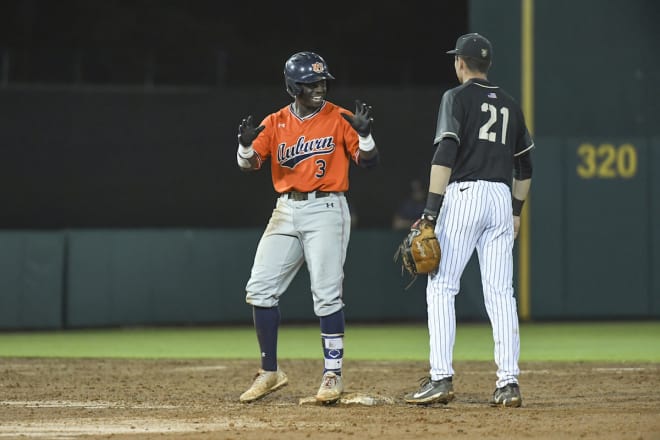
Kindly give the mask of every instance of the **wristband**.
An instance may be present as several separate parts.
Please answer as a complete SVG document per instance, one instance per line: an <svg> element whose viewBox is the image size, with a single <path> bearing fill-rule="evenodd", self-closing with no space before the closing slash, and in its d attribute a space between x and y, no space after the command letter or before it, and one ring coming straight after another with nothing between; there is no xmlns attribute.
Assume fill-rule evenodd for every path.
<svg viewBox="0 0 660 440"><path fill-rule="evenodd" d="M423 212L423 218L433 217L432 218L437 220L444 199L444 195L431 192L429 192L427 198L426 206Z"/></svg>
<svg viewBox="0 0 660 440"><path fill-rule="evenodd" d="M252 146L252 145L245 147L239 143L238 148L238 156L239 156L244 159L250 159L254 154L254 150Z"/></svg>
<svg viewBox="0 0 660 440"><path fill-rule="evenodd" d="M421 219L429 222L433 224L436 224L437 220L437 216L430 214L425 211L422 215L421 218Z"/></svg>
<svg viewBox="0 0 660 440"><path fill-rule="evenodd" d="M237 152L237 160L238 166L242 169L250 169L253 167L252 166L249 159L243 158Z"/></svg>
<svg viewBox="0 0 660 440"><path fill-rule="evenodd" d="M512 207L513 215L516 216L520 216L524 202L524 200L520 200L515 198L516 197L512 197Z"/></svg>
<svg viewBox="0 0 660 440"><path fill-rule="evenodd" d="M358 136L359 140L359 149L366 152L372 151L375 147L375 142L371 134L369 134L365 137L361 136Z"/></svg>

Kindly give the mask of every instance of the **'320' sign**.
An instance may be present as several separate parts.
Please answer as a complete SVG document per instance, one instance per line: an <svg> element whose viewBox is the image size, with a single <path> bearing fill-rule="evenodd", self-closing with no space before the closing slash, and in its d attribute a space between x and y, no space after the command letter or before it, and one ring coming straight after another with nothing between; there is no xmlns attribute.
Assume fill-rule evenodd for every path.
<svg viewBox="0 0 660 440"><path fill-rule="evenodd" d="M637 174L638 161L636 148L630 144L624 144L617 147L611 144L601 144L597 146L587 143L583 143L578 147L577 152L578 159L577 170L578 176L584 179L610 179L621 178L628 179L633 177Z"/></svg>

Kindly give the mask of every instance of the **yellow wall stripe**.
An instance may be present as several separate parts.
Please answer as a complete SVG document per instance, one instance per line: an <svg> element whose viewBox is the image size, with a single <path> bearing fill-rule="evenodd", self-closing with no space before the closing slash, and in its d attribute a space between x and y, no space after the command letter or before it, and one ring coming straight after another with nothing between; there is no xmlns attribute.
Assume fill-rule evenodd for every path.
<svg viewBox="0 0 660 440"><path fill-rule="evenodd" d="M534 22L534 0L521 0L521 62L522 108L525 116L527 127L532 135L534 131ZM518 238L519 260L519 268L518 291L520 320L527 321L531 320L531 302L530 281L531 277L530 260L530 206L531 198L528 194L521 216L521 224Z"/></svg>

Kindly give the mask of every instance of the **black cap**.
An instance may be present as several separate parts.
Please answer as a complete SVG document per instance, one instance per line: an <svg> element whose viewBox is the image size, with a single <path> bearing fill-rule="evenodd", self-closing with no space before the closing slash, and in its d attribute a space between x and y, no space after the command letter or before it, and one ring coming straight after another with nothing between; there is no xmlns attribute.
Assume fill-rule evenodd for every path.
<svg viewBox="0 0 660 440"><path fill-rule="evenodd" d="M482 60L490 61L492 57L492 46L488 39L477 33L469 33L458 38L455 49L445 52L448 54L453 54L455 55L469 57Z"/></svg>

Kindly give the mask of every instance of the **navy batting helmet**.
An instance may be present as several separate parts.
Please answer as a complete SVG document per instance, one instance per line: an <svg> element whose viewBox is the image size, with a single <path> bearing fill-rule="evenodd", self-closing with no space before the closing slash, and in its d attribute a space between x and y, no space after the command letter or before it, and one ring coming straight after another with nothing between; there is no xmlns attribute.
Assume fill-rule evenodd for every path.
<svg viewBox="0 0 660 440"><path fill-rule="evenodd" d="M308 52L300 52L293 55L286 61L284 69L284 75L287 92L293 97L298 96L302 91L300 83L304 84L313 83L322 80L335 78L329 72L326 62L322 57L315 53L306 51Z"/></svg>

